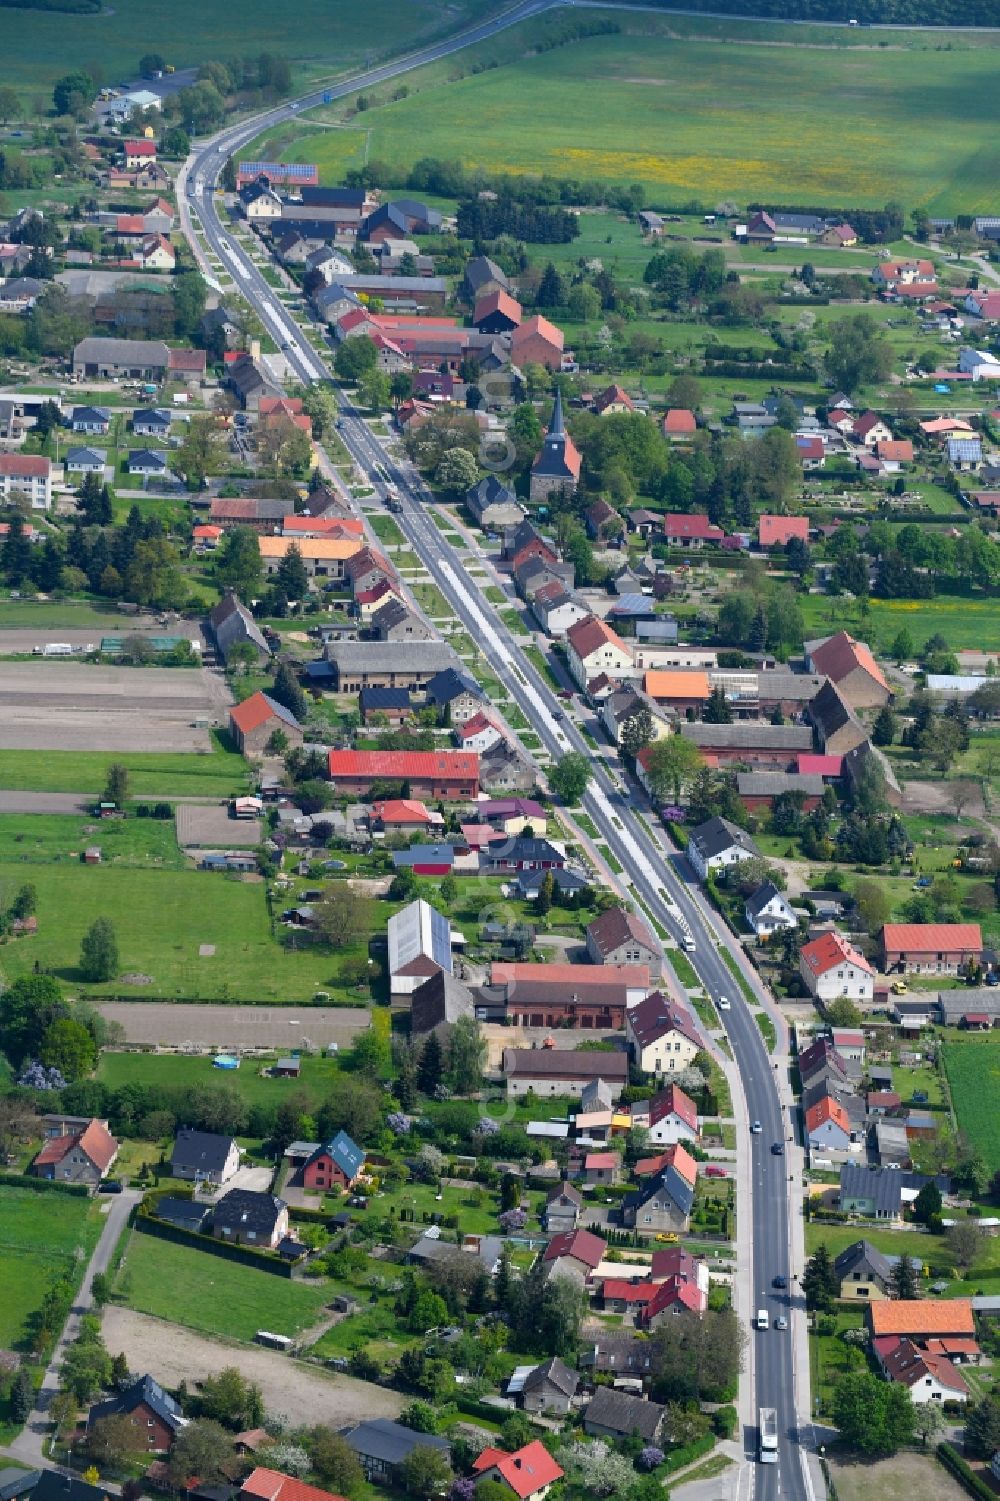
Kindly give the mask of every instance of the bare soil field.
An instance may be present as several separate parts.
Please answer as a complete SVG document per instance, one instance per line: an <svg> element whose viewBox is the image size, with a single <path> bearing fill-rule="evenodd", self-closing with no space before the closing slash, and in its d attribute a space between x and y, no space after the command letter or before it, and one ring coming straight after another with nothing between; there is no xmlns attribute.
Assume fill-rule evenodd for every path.
<svg viewBox="0 0 1000 1501"><path fill-rule="evenodd" d="M176 832L178 844L185 849L202 849L253 848L262 842L261 821L257 819L238 819L231 817L226 804L210 805L182 804L176 808Z"/></svg>
<svg viewBox="0 0 1000 1501"><path fill-rule="evenodd" d="M0 748L18 750L89 750L119 752L208 752L212 748L208 730L194 728L195 719L224 719L227 703L224 682L203 669L123 668L37 660L0 663Z"/></svg>
<svg viewBox="0 0 1000 1501"><path fill-rule="evenodd" d="M341 1048L349 1046L354 1037L370 1025L369 1011L361 1007L254 1007L189 1003L137 1002L99 1002L97 1007L106 1019L122 1024L128 1044L159 1047L254 1048L326 1047L335 1042Z"/></svg>
<svg viewBox="0 0 1000 1501"><path fill-rule="evenodd" d="M237 1365L243 1377L260 1385L266 1410L287 1415L300 1425L325 1423L338 1428L370 1418L397 1418L407 1400L402 1395L346 1375L330 1373L277 1352L199 1335L180 1327L116 1306L109 1306L104 1310L103 1333L109 1351L125 1354L130 1370L147 1371L169 1389L184 1381L191 1385L229 1365Z"/></svg>

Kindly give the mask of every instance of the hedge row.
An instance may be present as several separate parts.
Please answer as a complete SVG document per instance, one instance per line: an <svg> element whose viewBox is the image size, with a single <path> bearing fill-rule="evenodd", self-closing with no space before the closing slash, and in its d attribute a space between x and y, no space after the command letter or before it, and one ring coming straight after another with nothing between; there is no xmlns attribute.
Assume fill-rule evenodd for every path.
<svg viewBox="0 0 1000 1501"><path fill-rule="evenodd" d="M662 1465L658 1467L655 1473L659 1477L672 1474L688 1466L714 1449L717 1441L715 1435L710 1433L668 1453Z"/></svg>
<svg viewBox="0 0 1000 1501"><path fill-rule="evenodd" d="M78 1197L88 1197L91 1192L86 1184L65 1183L55 1180L44 1179L32 1175L16 1173L5 1173L0 1180L1 1185L22 1187L39 1193L52 1192ZM0 0L1 6L5 0Z"/></svg>
<svg viewBox="0 0 1000 1501"><path fill-rule="evenodd" d="M996 1493L991 1486L981 1479L951 1445L941 1441L936 1450L937 1457L944 1467L971 1495L985 1501L996 1501Z"/></svg>
<svg viewBox="0 0 1000 1501"><path fill-rule="evenodd" d="M140 1212L136 1217L135 1229L145 1234L190 1247L288 1279L292 1277L293 1265L282 1261L268 1253L183 1229Z"/></svg>

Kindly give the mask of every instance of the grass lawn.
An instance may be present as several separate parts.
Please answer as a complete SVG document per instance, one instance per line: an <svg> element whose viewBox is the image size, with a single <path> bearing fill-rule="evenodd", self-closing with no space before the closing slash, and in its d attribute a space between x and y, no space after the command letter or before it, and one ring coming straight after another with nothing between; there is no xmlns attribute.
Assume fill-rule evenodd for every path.
<svg viewBox="0 0 1000 1501"><path fill-rule="evenodd" d="M405 540L403 533L391 516L377 514L369 517L369 524L380 541L388 545L402 545Z"/></svg>
<svg viewBox="0 0 1000 1501"><path fill-rule="evenodd" d="M65 1274L74 1277L78 1247L89 1254L99 1234L102 1221L96 1205L88 1199L50 1192L37 1192L0 1183L0 1348L17 1348L25 1333L25 1322L38 1306L49 1284Z"/></svg>
<svg viewBox="0 0 1000 1501"><path fill-rule="evenodd" d="M79 862L79 857L86 845L99 843L104 863L131 866L182 869L185 863L176 842L173 820L135 819L97 821L84 816L21 814L0 814L0 863L9 865L63 862Z"/></svg>
<svg viewBox="0 0 1000 1501"><path fill-rule="evenodd" d="M446 619L453 613L443 595L433 583L415 583L410 585L411 592L418 606L429 616L434 619Z"/></svg>
<svg viewBox="0 0 1000 1501"><path fill-rule="evenodd" d="M245 1060L236 1071L221 1071L214 1068L210 1057L126 1052L103 1052L99 1061L97 1077L101 1083L115 1090L129 1084L181 1089L225 1083L252 1105L267 1102L281 1102L284 1098L301 1093L308 1097L311 1108L320 1105L329 1084L338 1073L339 1065L336 1058L303 1056L300 1079L280 1079L263 1077L260 1070L265 1065L259 1060ZM152 1147L146 1145L146 1156L151 1155Z"/></svg>
<svg viewBox="0 0 1000 1501"><path fill-rule="evenodd" d="M953 1264L952 1256L942 1237L915 1231L874 1229L868 1226L823 1223L811 1221L805 1224L805 1246L807 1256L812 1254L821 1242L826 1244L832 1259L859 1239L865 1238L886 1255L908 1255L912 1260L921 1262L927 1275L928 1266L949 1270Z"/></svg>
<svg viewBox="0 0 1000 1501"><path fill-rule="evenodd" d="M1000 1079L1000 1042L986 1039L947 1043L942 1050L944 1066L959 1127L983 1156L992 1171L1000 1170L1000 1119L997 1114L995 1090Z"/></svg>
<svg viewBox="0 0 1000 1501"><path fill-rule="evenodd" d="M211 754L163 753L113 753L82 751L24 751L0 749L0 786L9 790L28 790L38 792L75 792L99 797L111 762L119 762L128 766L132 794L153 798L168 798L184 796L212 798L229 796L248 787L248 766L239 753L226 749L214 735L215 745Z"/></svg>
<svg viewBox="0 0 1000 1501"><path fill-rule="evenodd" d="M37 888L39 933L5 948L4 968L10 980L31 971L37 963L91 995L120 995L144 998L262 1001L307 1000L319 989L337 989L340 960L309 949L285 951L271 935L262 882L244 882L209 872L53 864L31 866L30 879ZM77 967L81 940L90 925L101 915L113 918L120 954L120 976L137 973L148 977L148 983L128 984L121 977L102 986L83 986ZM0 862L0 884L15 888L25 881L25 867ZM199 957L200 945L215 945L214 956Z"/></svg>
<svg viewBox="0 0 1000 1501"><path fill-rule="evenodd" d="M38 601L3 598L0 602L0 628L53 628L57 627L86 629L90 627L114 631L128 630L128 617L104 605L95 605L84 601L58 600Z"/></svg>
<svg viewBox="0 0 1000 1501"><path fill-rule="evenodd" d="M865 637L875 649L887 650L901 629L907 628L919 646L933 634L941 634L952 650L966 648L1000 652L1000 615L996 601L979 594L965 595L941 595L929 601L870 599L870 610L865 626ZM851 600L820 595L798 596L803 615L806 637L843 628L857 631L859 621L857 605Z"/></svg>
<svg viewBox="0 0 1000 1501"><path fill-rule="evenodd" d="M862 1351L845 1343L840 1336L843 1329L864 1327L864 1309L860 1307L836 1310L835 1316L837 1326L835 1334L821 1334L811 1331L808 1337L812 1397L819 1403L821 1413L829 1411L833 1390L841 1376L851 1370L865 1369L866 1361Z"/></svg>
<svg viewBox="0 0 1000 1501"><path fill-rule="evenodd" d="M959 42L952 51L928 44L927 33L893 34L893 47L815 45L814 33L790 63L784 28L727 21L722 28L678 24L674 17L619 18L623 31L521 56L553 21L531 22L462 56L411 75L409 98L391 102L391 89L377 92L363 118L350 119L341 129L302 134L304 122L284 132L281 149L293 160L318 161L323 181L340 181L345 168L376 158L404 169L419 156L455 157L457 143L470 142L464 160L492 172L527 172L647 186L658 206L696 196L710 205L722 197L882 206L890 179L900 201L936 212L983 212L993 187L992 122L977 105L996 73L995 40L981 34L974 49ZM475 61L502 63L473 73ZM344 121L342 105L325 118ZM832 159L827 148L834 137L840 148ZM468 122L479 126L472 149Z"/></svg>
<svg viewBox="0 0 1000 1501"><path fill-rule="evenodd" d="M125 1263L117 1281L116 1296L130 1308L208 1333L250 1341L260 1328L292 1336L316 1321L329 1294L329 1286L290 1280L204 1252L200 1248L174 1244L140 1233L133 1233L127 1245Z"/></svg>

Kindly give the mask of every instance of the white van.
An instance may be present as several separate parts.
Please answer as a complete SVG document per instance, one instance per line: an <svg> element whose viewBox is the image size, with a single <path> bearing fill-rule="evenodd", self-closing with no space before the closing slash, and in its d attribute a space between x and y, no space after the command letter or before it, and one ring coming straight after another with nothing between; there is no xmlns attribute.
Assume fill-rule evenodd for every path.
<svg viewBox="0 0 1000 1501"><path fill-rule="evenodd" d="M769 1330L769 1315L766 1309L758 1309L756 1316L756 1326L758 1330Z"/></svg>

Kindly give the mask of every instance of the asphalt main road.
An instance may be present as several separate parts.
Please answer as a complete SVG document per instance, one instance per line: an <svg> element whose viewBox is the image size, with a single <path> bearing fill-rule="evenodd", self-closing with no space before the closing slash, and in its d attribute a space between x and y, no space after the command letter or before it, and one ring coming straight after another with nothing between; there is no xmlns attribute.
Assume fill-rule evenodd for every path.
<svg viewBox="0 0 1000 1501"><path fill-rule="evenodd" d="M751 1405L776 1407L779 1419L780 1465L755 1467L755 1494L762 1501L774 1501L782 1492L793 1501L811 1501L812 1488L800 1443L791 1335L773 1330L774 1317L791 1312L786 1295L772 1292L773 1277L790 1278L789 1229L792 1208L785 1157L772 1156L771 1144L785 1139L785 1126L772 1064L755 1020L720 953L711 913L686 861L639 822L623 784L602 762L582 804L624 873L622 877L661 926L679 940L694 940L689 957L709 995L730 997L732 1009L721 1013L739 1070L748 1118L761 1124L761 1133L750 1136L751 1234L740 1228L740 1250L750 1258L751 1307L740 1310L749 1321L757 1308L768 1308L772 1329L750 1335ZM555 759L575 749L593 759L592 751L544 679L422 508L429 497L414 469L391 458L352 406L345 406L340 435L356 463L371 476L385 475L398 486L404 504L400 522L423 565ZM447 41L224 131L194 152L179 182L183 224L203 267L208 268L192 233L184 196L195 205L206 239L285 354L291 372L302 382L330 379L324 359L302 340L301 332L257 267L220 221L212 190L227 158L268 126L293 117L297 109L342 96L448 54L551 7L551 0L529 0L501 16ZM808 1419L808 1393L800 1394L805 1423ZM746 1433L748 1454L755 1446L755 1433Z"/></svg>
<svg viewBox="0 0 1000 1501"><path fill-rule="evenodd" d="M641 824L622 782L601 760L582 804L623 871L624 878L660 924L678 940L694 939L687 956L711 997L728 996L732 1008L720 1013L740 1072L749 1120L760 1123L760 1133L750 1135L752 1308L743 1311L750 1320L759 1308L769 1311L770 1330L750 1333L754 1404L778 1409L781 1440L779 1465L757 1467L755 1496L770 1501L781 1492L795 1501L808 1494L798 1443L799 1425L790 1333L773 1329L775 1317L803 1317L801 1309L792 1310L788 1292L775 1292L771 1282L779 1275L791 1283L788 1226L792 1210L785 1151L787 1130L771 1062L756 1021L719 950L704 898L686 858L650 845L648 826ZM549 684L523 652L520 637L510 632L425 510L423 502L431 498L409 462L394 462L352 406L345 404L340 435L356 463L370 474L386 473L399 490L404 509L395 519L455 613L555 760L574 749L594 762L593 752ZM776 1143L782 1143L782 1156L771 1153ZM748 1433L748 1449L756 1438Z"/></svg>

